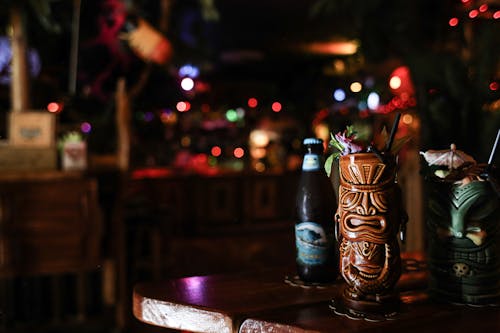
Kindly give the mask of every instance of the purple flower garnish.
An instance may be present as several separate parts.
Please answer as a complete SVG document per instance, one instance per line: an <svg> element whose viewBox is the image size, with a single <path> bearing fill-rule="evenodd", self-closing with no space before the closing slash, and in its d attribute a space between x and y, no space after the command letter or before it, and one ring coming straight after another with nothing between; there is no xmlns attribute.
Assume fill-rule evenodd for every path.
<svg viewBox="0 0 500 333"><path fill-rule="evenodd" d="M360 152L364 149L363 146L362 146L354 141L355 137L355 134L349 135L348 137L346 129L342 133L340 132L336 134L335 133L335 138L343 147L343 149L341 153L343 155Z"/></svg>

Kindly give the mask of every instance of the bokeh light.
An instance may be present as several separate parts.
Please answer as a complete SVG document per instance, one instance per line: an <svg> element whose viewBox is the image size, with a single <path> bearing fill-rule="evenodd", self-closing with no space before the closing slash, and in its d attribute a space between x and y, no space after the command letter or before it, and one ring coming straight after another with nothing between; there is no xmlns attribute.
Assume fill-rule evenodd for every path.
<svg viewBox="0 0 500 333"><path fill-rule="evenodd" d="M249 98L247 103L249 107L253 108L257 107L258 103L258 100L257 99L252 97L253 98Z"/></svg>
<svg viewBox="0 0 500 333"><path fill-rule="evenodd" d="M390 78L389 83L390 88L395 89L397 89L401 87L401 78L399 76L395 75Z"/></svg>
<svg viewBox="0 0 500 333"><path fill-rule="evenodd" d="M351 91L355 93L360 92L362 89L362 85L361 83L356 81L356 82L351 83L350 88Z"/></svg>
<svg viewBox="0 0 500 333"><path fill-rule="evenodd" d="M211 148L211 152L212 156L217 157L221 156L222 152L222 150L220 146L214 146Z"/></svg>
<svg viewBox="0 0 500 333"><path fill-rule="evenodd" d="M62 111L62 104L57 102L49 102L47 106L47 110L52 113L57 113L61 111Z"/></svg>
<svg viewBox="0 0 500 333"><path fill-rule="evenodd" d="M225 116L228 121L232 122L236 122L238 120L238 116L237 111L233 109L230 109L226 111Z"/></svg>
<svg viewBox="0 0 500 333"><path fill-rule="evenodd" d="M346 94L344 90L339 88L334 91L333 96L336 101L341 102L345 100L346 96Z"/></svg>
<svg viewBox="0 0 500 333"><path fill-rule="evenodd" d="M186 77L181 80L181 88L186 91L189 91L193 89L194 87L194 81L193 79L189 77Z"/></svg>
<svg viewBox="0 0 500 333"><path fill-rule="evenodd" d="M368 96L367 100L367 104L368 108L372 110L376 110L379 106L380 102L380 96L375 92L371 92Z"/></svg>
<svg viewBox="0 0 500 333"><path fill-rule="evenodd" d="M243 157L245 153L243 148L239 147L238 147L234 149L233 152L234 157L238 158L242 158Z"/></svg>
<svg viewBox="0 0 500 333"><path fill-rule="evenodd" d="M274 102L273 104L272 102L272 107L271 107L274 112L280 112L282 110L282 106L280 102Z"/></svg>
<svg viewBox="0 0 500 333"><path fill-rule="evenodd" d="M454 17L449 20L449 25L453 27L457 26L459 22L458 18Z"/></svg>
<svg viewBox="0 0 500 333"><path fill-rule="evenodd" d="M471 18L475 18L479 15L479 11L475 9L473 11L472 9L469 13L469 17Z"/></svg>
<svg viewBox="0 0 500 333"><path fill-rule="evenodd" d="M410 114L404 114L402 118L402 122L407 125L410 125L413 121L413 116Z"/></svg>
<svg viewBox="0 0 500 333"><path fill-rule="evenodd" d="M91 124L87 122L83 122L82 124L81 122L80 128L83 133L90 133L92 129L92 128Z"/></svg>
<svg viewBox="0 0 500 333"><path fill-rule="evenodd" d="M181 67L178 72L180 77L187 77L194 78L198 77L199 73L199 69L195 66L187 64L182 66Z"/></svg>
<svg viewBox="0 0 500 333"><path fill-rule="evenodd" d="M270 140L268 133L263 130L258 129L251 131L251 132L249 136L250 144L257 147L263 147L267 146Z"/></svg>
<svg viewBox="0 0 500 333"><path fill-rule="evenodd" d="M181 101L177 103L176 108L179 112L184 112L189 111L191 106L189 102Z"/></svg>

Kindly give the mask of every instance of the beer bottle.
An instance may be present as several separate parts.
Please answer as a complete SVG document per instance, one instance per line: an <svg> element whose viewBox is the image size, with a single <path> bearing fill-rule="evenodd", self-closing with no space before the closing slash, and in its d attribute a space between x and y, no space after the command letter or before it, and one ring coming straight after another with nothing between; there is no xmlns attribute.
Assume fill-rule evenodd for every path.
<svg viewBox="0 0 500 333"><path fill-rule="evenodd" d="M335 248L334 229L334 216L337 206L332 184L325 172L323 154L323 140L315 138L306 138L303 142L305 151L296 199L297 219L295 225L296 253L297 274L302 281L308 283L322 283L334 281L338 273L338 262Z"/></svg>

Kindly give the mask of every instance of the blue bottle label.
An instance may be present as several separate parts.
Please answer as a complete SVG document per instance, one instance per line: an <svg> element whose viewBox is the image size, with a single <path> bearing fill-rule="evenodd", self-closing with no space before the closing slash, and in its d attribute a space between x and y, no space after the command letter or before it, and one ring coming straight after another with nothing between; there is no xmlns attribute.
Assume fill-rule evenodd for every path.
<svg viewBox="0 0 500 333"><path fill-rule="evenodd" d="M319 170L321 166L320 156L316 154L305 154L303 160L302 166L302 170L307 171L312 171Z"/></svg>
<svg viewBox="0 0 500 333"><path fill-rule="evenodd" d="M295 232L297 255L296 259L298 263L308 265L320 265L325 264L329 256L331 255L333 235L328 235L322 226L313 222L303 222L295 225Z"/></svg>

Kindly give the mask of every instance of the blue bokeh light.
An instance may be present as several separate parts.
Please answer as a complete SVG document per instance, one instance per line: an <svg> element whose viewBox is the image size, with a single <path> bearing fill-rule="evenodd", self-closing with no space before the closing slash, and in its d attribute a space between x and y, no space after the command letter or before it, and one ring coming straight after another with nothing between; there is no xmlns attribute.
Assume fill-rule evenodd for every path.
<svg viewBox="0 0 500 333"><path fill-rule="evenodd" d="M346 96L346 94L344 90L339 88L335 90L333 96L336 101L341 102L345 100Z"/></svg>

